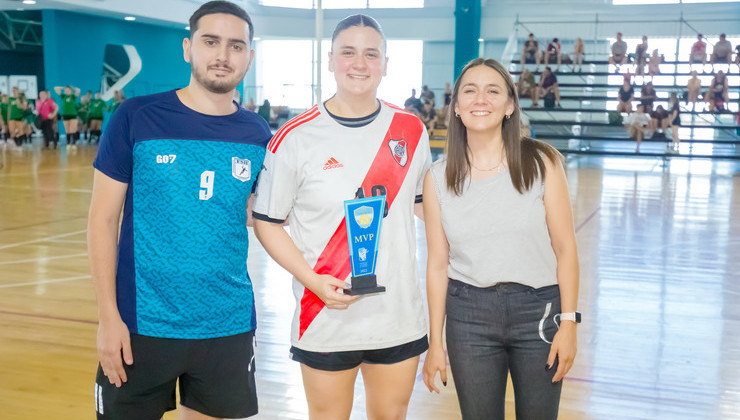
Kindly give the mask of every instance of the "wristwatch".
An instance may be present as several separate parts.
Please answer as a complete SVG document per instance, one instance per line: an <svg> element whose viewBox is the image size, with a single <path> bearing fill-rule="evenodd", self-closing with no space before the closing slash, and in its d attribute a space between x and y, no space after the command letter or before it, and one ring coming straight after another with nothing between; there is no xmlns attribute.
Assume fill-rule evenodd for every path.
<svg viewBox="0 0 740 420"><path fill-rule="evenodd" d="M581 323L581 313L577 311L575 312L561 313L560 316L560 320L563 321L571 321L577 323Z"/></svg>

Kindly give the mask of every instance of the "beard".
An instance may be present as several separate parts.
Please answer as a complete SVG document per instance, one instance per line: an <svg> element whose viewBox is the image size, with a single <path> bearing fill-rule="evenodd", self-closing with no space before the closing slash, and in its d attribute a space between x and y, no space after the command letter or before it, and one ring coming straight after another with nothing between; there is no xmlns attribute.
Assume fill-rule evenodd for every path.
<svg viewBox="0 0 740 420"><path fill-rule="evenodd" d="M191 59L191 71L195 80L207 90L213 93L220 94L228 93L234 90L243 80L247 70L246 69L240 74L236 73L232 73L231 77L219 78L208 78L207 74L208 68L205 73L201 73ZM227 67L231 70L234 68Z"/></svg>

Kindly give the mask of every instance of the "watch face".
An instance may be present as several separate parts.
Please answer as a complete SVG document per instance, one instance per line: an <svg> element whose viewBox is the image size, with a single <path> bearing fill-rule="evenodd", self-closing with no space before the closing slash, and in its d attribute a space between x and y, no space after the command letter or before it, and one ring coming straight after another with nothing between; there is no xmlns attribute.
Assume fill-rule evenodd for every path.
<svg viewBox="0 0 740 420"><path fill-rule="evenodd" d="M581 323L581 313L579 312L575 312L575 322L577 323Z"/></svg>

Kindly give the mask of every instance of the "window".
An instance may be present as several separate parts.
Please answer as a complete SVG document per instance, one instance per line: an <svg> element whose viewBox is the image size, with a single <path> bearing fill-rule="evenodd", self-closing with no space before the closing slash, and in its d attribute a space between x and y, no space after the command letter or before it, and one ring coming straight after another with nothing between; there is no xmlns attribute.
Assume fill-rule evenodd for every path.
<svg viewBox="0 0 740 420"><path fill-rule="evenodd" d="M315 72L314 67L314 40L262 40L256 48L256 63L257 103L268 99L272 105L285 105L291 108L308 109L315 101L313 81ZM409 95L411 88L420 88L422 77L423 42L419 40L388 40L387 45L388 66L387 72L378 89L378 98L401 106ZM330 40L323 40L322 45L322 100L330 98L336 92L336 84L333 73L328 71L328 53L330 49Z"/></svg>

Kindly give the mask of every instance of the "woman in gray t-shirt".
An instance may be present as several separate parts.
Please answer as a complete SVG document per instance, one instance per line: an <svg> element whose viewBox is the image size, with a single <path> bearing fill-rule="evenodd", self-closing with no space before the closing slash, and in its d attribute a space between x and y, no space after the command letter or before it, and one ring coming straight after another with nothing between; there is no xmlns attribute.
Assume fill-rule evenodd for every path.
<svg viewBox="0 0 740 420"><path fill-rule="evenodd" d="M504 419L507 376L511 373L515 394L516 410L518 418L557 419L562 380L571 367L576 353L576 327L581 318L577 310L579 276L577 252L570 202L561 155L547 144L520 135L519 103L512 78L499 62L479 58L468 63L457 80L452 95L446 159L433 164L424 181L423 198L428 250L427 279L430 319L430 343L423 370L424 382L431 391L438 391L434 381L438 371L444 385L447 380L445 355L442 342L443 324L447 325L446 343L463 419Z"/></svg>

